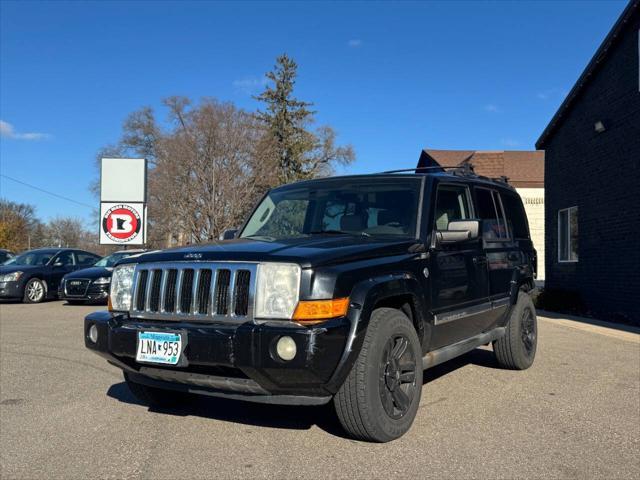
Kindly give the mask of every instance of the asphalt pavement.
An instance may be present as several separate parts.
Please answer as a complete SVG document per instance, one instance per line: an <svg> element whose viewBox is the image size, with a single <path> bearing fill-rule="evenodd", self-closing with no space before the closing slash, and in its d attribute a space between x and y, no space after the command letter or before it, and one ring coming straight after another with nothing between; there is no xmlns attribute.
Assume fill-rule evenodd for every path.
<svg viewBox="0 0 640 480"><path fill-rule="evenodd" d="M176 410L151 410L137 403L123 382L121 372L84 348L81 322L85 314L100 307L70 306L58 301L38 305L0 304L0 479L41 479L129 478L142 479L251 478L383 478L387 479L458 478L640 478L640 334L564 318L539 318L539 345L535 366L521 373L499 369L489 348L479 349L426 372L420 409L412 429L402 439L386 444L370 444L345 438L329 407L281 407L201 397Z"/></svg>

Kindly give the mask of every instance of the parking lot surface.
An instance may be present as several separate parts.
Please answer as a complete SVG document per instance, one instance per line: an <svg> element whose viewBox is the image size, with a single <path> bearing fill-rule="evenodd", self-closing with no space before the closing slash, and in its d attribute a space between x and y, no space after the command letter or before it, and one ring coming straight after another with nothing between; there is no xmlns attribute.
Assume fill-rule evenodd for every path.
<svg viewBox="0 0 640 480"><path fill-rule="evenodd" d="M406 436L390 444L371 444L345 439L329 407L278 407L202 397L177 410L151 410L137 403L123 382L121 372L84 348L81 322L85 314L100 307L69 306L57 301L36 305L0 304L0 458L2 479L79 478L417 478L640 478L640 338L638 334L561 319L540 318L538 356L532 369L522 372L500 370L489 349L480 349L426 372L421 404L414 426Z"/></svg>

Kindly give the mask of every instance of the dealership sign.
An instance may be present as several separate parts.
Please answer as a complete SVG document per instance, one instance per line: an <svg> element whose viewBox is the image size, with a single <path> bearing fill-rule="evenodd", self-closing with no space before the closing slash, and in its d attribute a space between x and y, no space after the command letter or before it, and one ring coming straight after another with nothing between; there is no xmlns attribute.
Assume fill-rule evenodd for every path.
<svg viewBox="0 0 640 480"><path fill-rule="evenodd" d="M103 158L101 165L101 199L99 224L100 222L100 244L143 245L146 241L146 159Z"/></svg>
<svg viewBox="0 0 640 480"><path fill-rule="evenodd" d="M103 202L101 205L101 232L100 244L134 244L139 245L144 243L143 233L144 215L144 204L140 203L109 203Z"/></svg>

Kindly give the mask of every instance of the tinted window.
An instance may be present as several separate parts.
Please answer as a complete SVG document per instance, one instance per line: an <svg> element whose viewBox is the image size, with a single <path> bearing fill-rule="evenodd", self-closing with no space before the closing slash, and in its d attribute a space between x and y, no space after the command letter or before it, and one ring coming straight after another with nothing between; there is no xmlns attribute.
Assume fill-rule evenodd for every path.
<svg viewBox="0 0 640 480"><path fill-rule="evenodd" d="M16 257L9 259L6 264L25 265L47 265L53 256L55 252L51 252L31 251L32 252L27 252Z"/></svg>
<svg viewBox="0 0 640 480"><path fill-rule="evenodd" d="M444 231L448 230L449 223L453 221L460 220L470 219L471 217L468 201L467 189L464 187L442 185L438 187L435 214L435 222L436 230Z"/></svg>
<svg viewBox="0 0 640 480"><path fill-rule="evenodd" d="M515 238L529 238L529 230L525 211L519 198L514 195L502 194L500 196L504 208L508 226L514 237Z"/></svg>
<svg viewBox="0 0 640 480"><path fill-rule="evenodd" d="M487 241L499 241L506 240L508 236L500 200L497 194L491 190L482 188L476 188L476 202L478 218L482 220L483 238Z"/></svg>
<svg viewBox="0 0 640 480"><path fill-rule="evenodd" d="M68 251L67 251L60 253L57 257L54 262L54 264L61 264L65 266L73 265L74 263L73 256L72 252Z"/></svg>
<svg viewBox="0 0 640 480"><path fill-rule="evenodd" d="M100 257L96 256L95 255L83 252L77 252L76 254L77 264L80 265L85 266L92 265L96 263Z"/></svg>
<svg viewBox="0 0 640 480"><path fill-rule="evenodd" d="M101 259L95 263L95 266L100 267L113 267L116 263L122 259L132 255L135 253L123 252L117 252Z"/></svg>
<svg viewBox="0 0 640 480"><path fill-rule="evenodd" d="M275 239L337 232L342 233L376 235L415 235L421 183L419 179L398 178L393 180L372 178L365 181L333 182L316 182L301 186L274 190L267 195L252 215L240 237L269 237Z"/></svg>

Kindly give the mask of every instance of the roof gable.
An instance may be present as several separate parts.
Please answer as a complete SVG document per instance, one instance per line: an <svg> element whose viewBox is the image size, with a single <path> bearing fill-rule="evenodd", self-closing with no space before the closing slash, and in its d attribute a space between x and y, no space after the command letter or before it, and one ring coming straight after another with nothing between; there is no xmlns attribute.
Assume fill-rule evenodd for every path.
<svg viewBox="0 0 640 480"><path fill-rule="evenodd" d="M535 144L537 149L544 149L547 141L554 132L566 113L571 107L576 99L581 93L586 85L604 62L613 47L617 44L625 29L630 25L633 16L640 13L640 0L630 0L621 15L616 22L570 91Z"/></svg>

